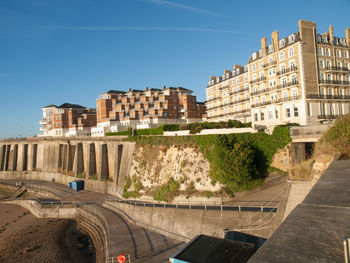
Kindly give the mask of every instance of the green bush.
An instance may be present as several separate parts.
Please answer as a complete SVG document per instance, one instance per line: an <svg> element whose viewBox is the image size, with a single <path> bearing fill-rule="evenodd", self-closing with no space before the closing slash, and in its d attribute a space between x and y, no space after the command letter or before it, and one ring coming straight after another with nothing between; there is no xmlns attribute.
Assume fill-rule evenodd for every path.
<svg viewBox="0 0 350 263"><path fill-rule="evenodd" d="M167 183L157 188L153 195L154 200L163 201L169 201L178 193L180 186L179 182L175 181L174 178L170 178Z"/></svg>
<svg viewBox="0 0 350 263"><path fill-rule="evenodd" d="M350 154L350 114L348 114L340 118L334 122L334 123L324 135L322 136L320 141L324 141L329 144L334 148L336 152L343 154Z"/></svg>
<svg viewBox="0 0 350 263"><path fill-rule="evenodd" d="M269 167L272 161L272 157L278 150L283 148L290 142L289 127L276 127L271 136L263 132L220 135L206 135L184 136L158 136L136 137L138 138L129 137L128 140L133 141L140 145L144 145L148 144L155 145L182 145L197 144L210 163L210 175L213 181L217 181L227 186L226 190L229 194L240 191L249 190L262 183L264 178L267 176ZM161 200L165 201L167 190L166 186L160 189L155 193L154 199Z"/></svg>
<svg viewBox="0 0 350 263"><path fill-rule="evenodd" d="M122 197L127 199L130 198L138 198L142 195L138 192L142 189L142 184L139 177L136 179L134 185L134 191L128 191L128 189L132 186L133 182L133 180L128 176L127 175L124 186L123 191Z"/></svg>
<svg viewBox="0 0 350 263"><path fill-rule="evenodd" d="M132 130L131 128L126 131L114 132L108 132L107 131L106 136L116 136L120 135L118 136L126 135L131 136L132 134Z"/></svg>
<svg viewBox="0 0 350 263"><path fill-rule="evenodd" d="M163 133L163 127L160 126L160 127L148 129L141 129L137 130L137 135L162 135Z"/></svg>
<svg viewBox="0 0 350 263"><path fill-rule="evenodd" d="M161 127L163 127L163 131L179 131L180 125L178 124L165 124Z"/></svg>

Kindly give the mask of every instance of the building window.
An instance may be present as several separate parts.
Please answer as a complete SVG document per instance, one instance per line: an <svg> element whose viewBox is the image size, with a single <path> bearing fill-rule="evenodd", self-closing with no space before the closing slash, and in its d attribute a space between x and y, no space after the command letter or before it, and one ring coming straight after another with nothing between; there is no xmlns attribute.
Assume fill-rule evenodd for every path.
<svg viewBox="0 0 350 263"><path fill-rule="evenodd" d="M339 115L343 115L343 105L341 102L339 105Z"/></svg>
<svg viewBox="0 0 350 263"><path fill-rule="evenodd" d="M257 123L258 119L258 114L256 113L255 112L254 117L254 118Z"/></svg>
<svg viewBox="0 0 350 263"><path fill-rule="evenodd" d="M289 118L290 118L291 115L290 108L286 108L286 117Z"/></svg>
<svg viewBox="0 0 350 263"><path fill-rule="evenodd" d="M288 56L290 57L294 56L294 49L292 48L290 48L288 52Z"/></svg>
<svg viewBox="0 0 350 263"><path fill-rule="evenodd" d="M277 120L279 116L279 115L278 111L279 110L275 109L275 116Z"/></svg>
<svg viewBox="0 0 350 263"><path fill-rule="evenodd" d="M330 56L330 51L327 47L325 50L325 52L326 56Z"/></svg>
<svg viewBox="0 0 350 263"><path fill-rule="evenodd" d="M323 55L323 50L320 46L319 50L319 54L322 55Z"/></svg>
<svg viewBox="0 0 350 263"><path fill-rule="evenodd" d="M330 61L327 61L326 64L326 68L329 69L331 68L331 64Z"/></svg>
<svg viewBox="0 0 350 263"><path fill-rule="evenodd" d="M345 58L349 58L349 51L346 50L345 53Z"/></svg>
<svg viewBox="0 0 350 263"><path fill-rule="evenodd" d="M296 67L295 63L293 60L290 64L290 69L293 71Z"/></svg>
<svg viewBox="0 0 350 263"><path fill-rule="evenodd" d="M273 111L271 110L269 110L269 119L273 119Z"/></svg>
<svg viewBox="0 0 350 263"><path fill-rule="evenodd" d="M285 87L287 86L287 82L286 78L283 78L282 81L282 86Z"/></svg>
<svg viewBox="0 0 350 263"><path fill-rule="evenodd" d="M291 35L288 37L289 43L293 43L295 39L295 37L293 33L292 35Z"/></svg>
<svg viewBox="0 0 350 263"><path fill-rule="evenodd" d="M294 117L298 117L299 115L298 111L298 107L296 106L294 106Z"/></svg>
<svg viewBox="0 0 350 263"><path fill-rule="evenodd" d="M279 48L283 48L285 45L285 40L283 39L279 41Z"/></svg>
<svg viewBox="0 0 350 263"><path fill-rule="evenodd" d="M256 71L256 65L254 63L252 66L252 71Z"/></svg>
<svg viewBox="0 0 350 263"><path fill-rule="evenodd" d="M281 65L280 70L282 75L283 74L284 74L286 70L284 65Z"/></svg>
<svg viewBox="0 0 350 263"><path fill-rule="evenodd" d="M323 68L324 68L324 61L322 59L320 62L320 67Z"/></svg>
<svg viewBox="0 0 350 263"><path fill-rule="evenodd" d="M341 51L339 50L337 50L337 57L341 57Z"/></svg>
<svg viewBox="0 0 350 263"><path fill-rule="evenodd" d="M263 67L263 62L261 60L259 63L259 69L262 69Z"/></svg>
<svg viewBox="0 0 350 263"><path fill-rule="evenodd" d="M279 55L279 60L281 61L285 59L284 54L282 51Z"/></svg>
<svg viewBox="0 0 350 263"><path fill-rule="evenodd" d="M293 99L296 100L298 99L298 91L297 90L293 90L293 94L292 92L293 96Z"/></svg>
<svg viewBox="0 0 350 263"><path fill-rule="evenodd" d="M262 112L260 113L261 121L264 121L264 112Z"/></svg>
<svg viewBox="0 0 350 263"><path fill-rule="evenodd" d="M291 78L291 81L293 85L297 84L296 74L295 76L294 74Z"/></svg>

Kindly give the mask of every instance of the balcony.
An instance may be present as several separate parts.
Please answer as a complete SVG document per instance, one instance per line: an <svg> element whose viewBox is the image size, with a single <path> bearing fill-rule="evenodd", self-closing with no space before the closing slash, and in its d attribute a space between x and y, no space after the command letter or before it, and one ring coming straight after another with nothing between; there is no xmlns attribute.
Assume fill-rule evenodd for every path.
<svg viewBox="0 0 350 263"><path fill-rule="evenodd" d="M294 82L290 82L285 84L279 85L275 85L277 86L267 89L266 89L259 91L250 93L251 96L255 96L261 94L270 92L279 90L285 88L294 86L299 85L299 82L297 81L292 81Z"/></svg>
<svg viewBox="0 0 350 263"><path fill-rule="evenodd" d="M263 68L268 68L272 66L276 65L276 61L272 61L263 65Z"/></svg>
<svg viewBox="0 0 350 263"><path fill-rule="evenodd" d="M285 74L292 73L297 71L297 67L295 65L294 67L286 69L287 70L284 70L277 72L277 76L283 75Z"/></svg>
<svg viewBox="0 0 350 263"><path fill-rule="evenodd" d="M258 83L262 81L265 81L267 79L264 77L263 77L250 81L250 84L254 84Z"/></svg>
<svg viewBox="0 0 350 263"><path fill-rule="evenodd" d="M239 91L231 92L230 95L233 95L241 93L248 91L249 91L249 86L248 88L237 90Z"/></svg>
<svg viewBox="0 0 350 263"><path fill-rule="evenodd" d="M330 100L350 100L350 95L332 95L316 94L309 94L305 96L307 97L305 98L309 99L313 99Z"/></svg>
<svg viewBox="0 0 350 263"><path fill-rule="evenodd" d="M282 103L284 102L296 100L300 99L300 96L288 96L290 97L285 97L275 100L271 100L255 104L252 104L251 106L252 108L264 106L272 104Z"/></svg>
<svg viewBox="0 0 350 263"><path fill-rule="evenodd" d="M328 67L326 67L326 72L336 71L337 72L346 72L350 71L349 68L344 67L330 66Z"/></svg>
<svg viewBox="0 0 350 263"><path fill-rule="evenodd" d="M333 80L324 80L324 79L322 80L321 78L320 83L322 85L350 85L350 81Z"/></svg>
<svg viewBox="0 0 350 263"><path fill-rule="evenodd" d="M248 117L252 114L251 113L250 109L246 110L243 110L224 114L222 114L214 116L208 117L208 119L213 119L223 117L233 116L240 117ZM241 116L235 116L238 115L241 114Z"/></svg>
<svg viewBox="0 0 350 263"><path fill-rule="evenodd" d="M40 121L41 126L42 125L47 124L47 121Z"/></svg>
<svg viewBox="0 0 350 263"><path fill-rule="evenodd" d="M320 115L319 115L316 117L320 120L333 120L338 118L342 116L342 115L325 114L324 114Z"/></svg>

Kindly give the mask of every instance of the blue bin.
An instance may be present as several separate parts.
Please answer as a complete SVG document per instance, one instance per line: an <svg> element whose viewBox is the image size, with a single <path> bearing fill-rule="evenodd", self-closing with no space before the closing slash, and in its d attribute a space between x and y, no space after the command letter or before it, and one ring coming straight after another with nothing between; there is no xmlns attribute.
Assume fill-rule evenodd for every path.
<svg viewBox="0 0 350 263"><path fill-rule="evenodd" d="M76 181L72 181L72 189L76 191L79 191L84 189L84 181L74 180Z"/></svg>
<svg viewBox="0 0 350 263"><path fill-rule="evenodd" d="M69 182L68 185L69 188L72 188L72 182Z"/></svg>

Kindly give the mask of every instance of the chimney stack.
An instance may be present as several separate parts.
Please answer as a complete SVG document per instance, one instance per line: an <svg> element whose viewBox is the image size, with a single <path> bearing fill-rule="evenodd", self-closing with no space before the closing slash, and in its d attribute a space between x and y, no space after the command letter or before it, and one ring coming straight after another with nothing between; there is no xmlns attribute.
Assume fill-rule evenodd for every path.
<svg viewBox="0 0 350 263"><path fill-rule="evenodd" d="M276 29L273 33L272 31L271 37L271 41L273 46L273 48L275 52L279 50L279 33Z"/></svg>
<svg viewBox="0 0 350 263"><path fill-rule="evenodd" d="M331 24L329 27L329 35L331 44L334 44L334 40L333 27Z"/></svg>
<svg viewBox="0 0 350 263"><path fill-rule="evenodd" d="M266 37L264 37L261 39L261 43L262 55L263 57L267 55L267 41Z"/></svg>
<svg viewBox="0 0 350 263"><path fill-rule="evenodd" d="M346 28L345 30L346 42L348 47L350 47L350 28Z"/></svg>

